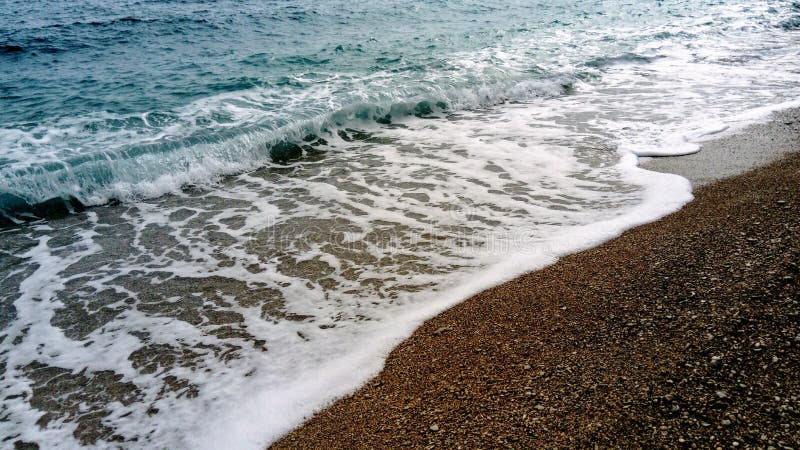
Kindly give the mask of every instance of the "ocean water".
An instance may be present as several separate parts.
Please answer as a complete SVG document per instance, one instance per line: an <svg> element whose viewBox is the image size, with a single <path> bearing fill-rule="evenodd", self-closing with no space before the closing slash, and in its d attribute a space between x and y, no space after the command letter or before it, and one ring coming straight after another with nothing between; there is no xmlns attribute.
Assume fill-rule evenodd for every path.
<svg viewBox="0 0 800 450"><path fill-rule="evenodd" d="M675 211L692 198L688 181L678 176L645 171L636 166L638 156L679 155L697 151L701 141L760 119L772 110L800 103L800 3L788 1L619 1L476 2L464 0L374 2L306 1L8 1L0 5L0 441L5 449L17 442L37 443L44 448L263 448L321 407L377 374L388 351L423 321L477 291L618 235L624 230Z"/></svg>

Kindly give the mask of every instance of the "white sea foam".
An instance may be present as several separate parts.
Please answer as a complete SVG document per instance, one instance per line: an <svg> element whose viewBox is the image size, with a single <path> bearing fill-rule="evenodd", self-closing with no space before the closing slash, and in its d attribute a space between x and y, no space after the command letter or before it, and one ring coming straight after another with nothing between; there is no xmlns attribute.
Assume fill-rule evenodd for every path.
<svg viewBox="0 0 800 450"><path fill-rule="evenodd" d="M276 439L328 402L351 391L379 371L387 351L408 335L422 322L475 293L520 274L552 264L560 256L594 246L616 236L629 227L655 220L679 208L692 197L687 180L674 175L648 172L636 167L636 157L626 154L616 166L625 182L646 187L641 193L641 203L612 218L571 226L555 227L532 240L527 236L513 243L507 254L481 255L488 260L477 272L445 277L439 288L419 296L413 304L391 309L391 316L371 326L365 325L349 344L335 353L335 359L326 361L307 372L301 371L299 376L276 380L254 380L254 384L229 397L227 403L213 421L193 431L190 446L200 448L216 448L230 444L231 433L241 440L241 448L256 448ZM483 144L495 149L498 142L487 142L485 134L477 141L455 139L476 124L457 121L455 126L441 127L423 134L426 142L437 142L443 134L454 140L456 148ZM503 116L505 120L492 123L493 138L518 138L527 125L524 119L531 111L525 108ZM569 173L570 161L546 153L538 170ZM486 156L504 157L513 164L512 153L483 150ZM409 137L419 135L422 129L406 130ZM252 425L256 423L270 423L269 429ZM481 192L469 190L469 195L480 198ZM296 368L285 368L296 375ZM564 130L550 134L557 137ZM317 349L322 353L329 349Z"/></svg>

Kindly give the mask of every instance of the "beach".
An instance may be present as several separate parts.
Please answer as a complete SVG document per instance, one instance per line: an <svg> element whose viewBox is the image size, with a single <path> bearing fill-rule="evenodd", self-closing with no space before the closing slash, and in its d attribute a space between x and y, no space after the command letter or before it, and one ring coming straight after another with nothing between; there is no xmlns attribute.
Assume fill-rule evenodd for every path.
<svg viewBox="0 0 800 450"><path fill-rule="evenodd" d="M794 361L794 292L796 163L790 158L756 174L742 175L796 150L800 107L800 1L790 0L542 2L453 0L396 2L216 0L114 2L11 0L0 3L0 374L0 447L250 450L277 447L544 447L574 444L672 446L679 438L708 447L708 438L765 447L797 444L794 384L787 373Z"/></svg>
<svg viewBox="0 0 800 450"><path fill-rule="evenodd" d="M791 109L774 115L772 120L707 143L696 156L643 161L646 168L674 171L689 177L695 187L695 199L679 211L656 222L640 226L603 245L561 259L555 264L487 290L431 319L391 352L381 373L356 392L330 405L270 448L550 448L557 447L734 448L796 448L800 442L800 377L796 374L800 344L800 188L800 154L778 155L800 149L800 113Z"/></svg>

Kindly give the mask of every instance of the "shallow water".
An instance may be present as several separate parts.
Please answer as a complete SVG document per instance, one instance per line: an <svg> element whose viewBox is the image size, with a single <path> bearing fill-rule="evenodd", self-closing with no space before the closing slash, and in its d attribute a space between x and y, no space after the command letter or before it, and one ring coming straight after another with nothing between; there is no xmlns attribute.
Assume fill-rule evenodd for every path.
<svg viewBox="0 0 800 450"><path fill-rule="evenodd" d="M0 230L0 350L3 397L0 430L5 442L37 442L48 448L120 444L137 448L261 448L318 408L378 371L385 353L424 319L480 289L616 235L627 228L675 210L691 198L687 180L636 168L636 156L696 152L698 141L757 117L750 111L796 101L800 75L800 49L794 23L800 8L789 2L662 3L656 7L620 2L489 6L449 1L429 4L184 3L138 2L115 7L83 1L41 16L31 2L15 4L15 14L4 15L0 121L0 197L9 221L23 222ZM74 206L113 203L36 221L33 205L56 196L75 197Z"/></svg>

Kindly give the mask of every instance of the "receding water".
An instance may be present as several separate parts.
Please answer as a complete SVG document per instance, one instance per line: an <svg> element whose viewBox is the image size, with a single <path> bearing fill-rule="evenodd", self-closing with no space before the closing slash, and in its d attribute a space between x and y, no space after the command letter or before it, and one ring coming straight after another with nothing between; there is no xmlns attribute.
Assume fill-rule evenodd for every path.
<svg viewBox="0 0 800 450"><path fill-rule="evenodd" d="M510 2L491 5L463 1L358 3L264 2L34 2L8 1L0 7L0 275L0 436L4 446L33 441L45 448L104 447L157 448L262 448L330 400L353 389L378 370L387 351L426 318L494 283L553 262L560 255L598 244L632 226L674 211L692 197L686 179L637 169L636 156L696 152L698 141L797 100L800 77L800 5L790 2Z"/></svg>

